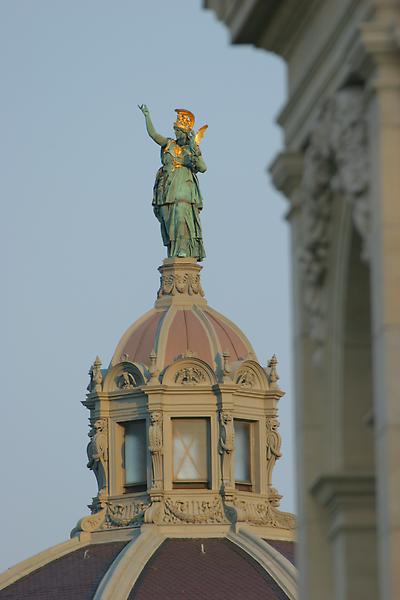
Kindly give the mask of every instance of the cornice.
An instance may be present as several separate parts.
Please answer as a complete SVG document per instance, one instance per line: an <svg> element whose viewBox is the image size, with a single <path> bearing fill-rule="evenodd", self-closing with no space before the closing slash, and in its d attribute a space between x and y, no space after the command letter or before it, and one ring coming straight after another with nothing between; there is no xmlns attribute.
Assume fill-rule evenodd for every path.
<svg viewBox="0 0 400 600"><path fill-rule="evenodd" d="M330 531L330 537L336 537L342 530L369 529L375 527L375 476L369 472L342 472L323 475L317 478L310 487L310 493L322 506L327 508L331 516Z"/></svg>
<svg viewBox="0 0 400 600"><path fill-rule="evenodd" d="M308 16L310 11L318 4L317 0L232 0L227 7L221 8L219 3L209 0L204 3L205 7L215 11L219 19L223 21L230 31L232 44L251 44L256 47L270 51L284 57L289 53L295 39Z"/></svg>

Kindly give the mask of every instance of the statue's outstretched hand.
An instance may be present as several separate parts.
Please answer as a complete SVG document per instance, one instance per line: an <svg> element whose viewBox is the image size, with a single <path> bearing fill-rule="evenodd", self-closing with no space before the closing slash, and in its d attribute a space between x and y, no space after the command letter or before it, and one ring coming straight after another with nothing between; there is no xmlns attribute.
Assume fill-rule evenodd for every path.
<svg viewBox="0 0 400 600"><path fill-rule="evenodd" d="M142 105L138 105L138 107L144 115L146 117L148 117L150 115L149 110L147 106L148 105L143 104Z"/></svg>

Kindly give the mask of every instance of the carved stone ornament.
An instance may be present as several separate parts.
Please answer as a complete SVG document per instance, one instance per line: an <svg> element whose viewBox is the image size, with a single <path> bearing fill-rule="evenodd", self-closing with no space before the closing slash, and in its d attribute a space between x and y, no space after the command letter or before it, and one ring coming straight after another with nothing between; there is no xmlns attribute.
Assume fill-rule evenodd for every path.
<svg viewBox="0 0 400 600"><path fill-rule="evenodd" d="M118 503L107 501L95 504L92 510L96 510L92 514L82 518L78 523L72 534L80 531L91 532L122 527L138 527L144 522L144 514L149 505L147 501L140 500L138 501L130 501Z"/></svg>
<svg viewBox="0 0 400 600"><path fill-rule="evenodd" d="M199 273L182 272L184 273L169 273L161 275L160 282L160 287L157 296L159 298L166 295L171 296L178 294L196 295L204 297L204 292L201 286L200 277Z"/></svg>
<svg viewBox="0 0 400 600"><path fill-rule="evenodd" d="M158 411L150 413L150 422L148 435L149 437L149 449L152 461L152 489L160 489L162 484L163 470L162 458L163 452L163 441L162 418L162 413Z"/></svg>
<svg viewBox="0 0 400 600"><path fill-rule="evenodd" d="M178 384L189 385L195 385L199 384L206 383L208 378L202 369L198 367L184 367L175 374L174 382Z"/></svg>
<svg viewBox="0 0 400 600"><path fill-rule="evenodd" d="M243 387L251 389L256 386L257 381L255 373L251 369L245 368L241 368L236 375L236 384Z"/></svg>
<svg viewBox="0 0 400 600"><path fill-rule="evenodd" d="M278 362L277 358L275 354L274 353L268 363L269 373L268 378L270 385L271 389L278 389L279 387L278 383L279 379L279 376L277 370L277 366Z"/></svg>
<svg viewBox="0 0 400 600"><path fill-rule="evenodd" d="M324 288L328 266L329 254L333 231L333 208L335 196L341 196L350 204L354 226L360 234L363 244L362 258L367 259L369 254L369 207L368 200L369 178L367 135L367 128L365 118L365 94L363 89L357 86L352 86L339 91L322 105L313 128L308 146L305 151L303 175L299 190L299 198L302 209L302 233L303 245L299 253L299 258L304 286L304 304L309 323L310 336L319 346L325 342L326 300Z"/></svg>
<svg viewBox="0 0 400 600"><path fill-rule="evenodd" d="M127 527L138 526L142 524L144 520L144 512L149 507L149 502L138 501L134 502L120 503L106 502L107 508L103 528L108 529L116 527Z"/></svg>
<svg viewBox="0 0 400 600"><path fill-rule="evenodd" d="M228 488L233 488L234 484L232 480L232 454L234 450L235 442L233 419L232 412L224 410L220 412L220 424L219 447L219 452L221 456L221 464L222 482L224 491Z"/></svg>
<svg viewBox="0 0 400 600"><path fill-rule="evenodd" d="M107 424L107 419L97 419L91 428L88 435L90 439L87 449L88 462L86 466L94 472L98 486L98 495L99 497L103 495L107 492L108 482L108 447Z"/></svg>
<svg viewBox="0 0 400 600"><path fill-rule="evenodd" d="M266 450L267 472L267 483L270 487L272 483L272 472L276 461L282 456L280 452L281 444L281 437L278 431L279 424L278 420L274 417L266 419Z"/></svg>
<svg viewBox="0 0 400 600"><path fill-rule="evenodd" d="M296 518L290 513L282 512L276 509L270 501L252 501L235 498L234 503L234 507L236 511L236 517L238 522L247 522L259 525L269 526L275 528L281 528L291 530L296 528Z"/></svg>
<svg viewBox="0 0 400 600"><path fill-rule="evenodd" d="M96 391L101 391L102 387L103 378L101 368L102 364L101 359L97 356L89 371L90 381L88 385L87 389L89 393Z"/></svg>
<svg viewBox="0 0 400 600"><path fill-rule="evenodd" d="M222 502L220 497L215 497L211 499L181 499L165 498L163 522L168 523L212 524L215 523L227 523Z"/></svg>
<svg viewBox="0 0 400 600"><path fill-rule="evenodd" d="M131 373L127 371L123 371L117 378L117 385L119 389L124 390L131 389L135 387L136 387L136 383L132 373Z"/></svg>

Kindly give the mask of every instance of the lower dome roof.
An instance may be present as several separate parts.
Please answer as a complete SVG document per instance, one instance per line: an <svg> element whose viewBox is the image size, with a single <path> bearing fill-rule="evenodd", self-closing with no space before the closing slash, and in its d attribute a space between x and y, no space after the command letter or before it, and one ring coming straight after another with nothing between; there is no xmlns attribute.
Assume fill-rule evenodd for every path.
<svg viewBox="0 0 400 600"><path fill-rule="evenodd" d="M268 573L252 558L245 552L227 539L205 538L201 539L166 539L146 565L129 595L128 600L185 600L189 599L204 600L220 600L229 598L231 600L288 600L287 596Z"/></svg>

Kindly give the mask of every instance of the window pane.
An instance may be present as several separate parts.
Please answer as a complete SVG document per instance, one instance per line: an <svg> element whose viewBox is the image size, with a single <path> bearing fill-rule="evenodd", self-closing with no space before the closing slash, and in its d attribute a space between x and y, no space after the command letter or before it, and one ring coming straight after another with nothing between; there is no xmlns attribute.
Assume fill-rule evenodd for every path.
<svg viewBox="0 0 400 600"><path fill-rule="evenodd" d="M197 418L189 419L173 419L174 481L199 481L208 482L208 450L209 446L208 439L208 419Z"/></svg>
<svg viewBox="0 0 400 600"><path fill-rule="evenodd" d="M147 472L146 463L147 459L146 452L146 430L145 421L131 421L125 425L125 482L131 484L142 483L147 481Z"/></svg>
<svg viewBox="0 0 400 600"><path fill-rule="evenodd" d="M235 480L239 482L251 482L250 463L250 423L238 420L234 420L235 440Z"/></svg>

